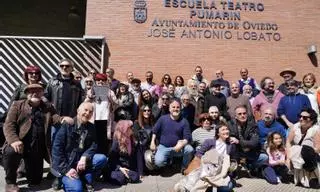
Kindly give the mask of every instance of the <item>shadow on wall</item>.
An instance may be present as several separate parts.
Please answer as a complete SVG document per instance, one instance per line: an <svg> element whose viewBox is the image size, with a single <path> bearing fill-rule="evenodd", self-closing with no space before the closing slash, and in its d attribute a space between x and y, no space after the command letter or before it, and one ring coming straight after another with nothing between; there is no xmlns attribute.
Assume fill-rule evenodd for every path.
<svg viewBox="0 0 320 192"><path fill-rule="evenodd" d="M318 67L318 61L317 57L315 53L309 53L308 56L312 64L316 67Z"/></svg>

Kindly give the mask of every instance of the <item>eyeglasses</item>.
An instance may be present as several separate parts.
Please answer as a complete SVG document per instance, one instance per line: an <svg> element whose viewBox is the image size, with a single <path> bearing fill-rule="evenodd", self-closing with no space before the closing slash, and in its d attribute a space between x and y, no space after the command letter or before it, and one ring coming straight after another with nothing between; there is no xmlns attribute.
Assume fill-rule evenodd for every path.
<svg viewBox="0 0 320 192"><path fill-rule="evenodd" d="M303 118L301 119L306 120L310 119L310 116L307 116L299 115L299 119Z"/></svg>
<svg viewBox="0 0 320 192"><path fill-rule="evenodd" d="M94 83L92 82L94 81L85 81L85 83L90 84Z"/></svg>
<svg viewBox="0 0 320 192"><path fill-rule="evenodd" d="M168 80L170 78L168 77L164 77L164 79Z"/></svg>
<svg viewBox="0 0 320 192"><path fill-rule="evenodd" d="M189 101L191 99L181 99L184 101Z"/></svg>
<svg viewBox="0 0 320 192"><path fill-rule="evenodd" d="M237 115L246 115L248 113L245 112L243 113L237 113Z"/></svg>
<svg viewBox="0 0 320 192"><path fill-rule="evenodd" d="M169 98L162 98L162 100L169 100Z"/></svg>
<svg viewBox="0 0 320 192"><path fill-rule="evenodd" d="M283 78L290 78L292 76L288 75L283 75Z"/></svg>
<svg viewBox="0 0 320 192"><path fill-rule="evenodd" d="M142 111L147 112L151 112L151 110L149 109L145 109Z"/></svg>
<svg viewBox="0 0 320 192"><path fill-rule="evenodd" d="M60 68L69 68L71 66L69 65L60 65Z"/></svg>

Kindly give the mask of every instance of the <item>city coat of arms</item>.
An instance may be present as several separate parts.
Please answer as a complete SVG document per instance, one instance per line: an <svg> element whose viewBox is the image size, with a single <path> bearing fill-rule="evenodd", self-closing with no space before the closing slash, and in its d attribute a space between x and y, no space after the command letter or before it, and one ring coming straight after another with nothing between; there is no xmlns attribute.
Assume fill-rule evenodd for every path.
<svg viewBox="0 0 320 192"><path fill-rule="evenodd" d="M147 19L147 14L146 1L144 0L136 0L134 4L134 20L138 23L144 23Z"/></svg>

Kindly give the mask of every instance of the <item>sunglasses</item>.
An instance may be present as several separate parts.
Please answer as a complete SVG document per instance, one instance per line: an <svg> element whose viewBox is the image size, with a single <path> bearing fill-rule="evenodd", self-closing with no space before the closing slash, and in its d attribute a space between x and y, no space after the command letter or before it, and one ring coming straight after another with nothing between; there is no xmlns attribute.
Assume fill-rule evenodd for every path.
<svg viewBox="0 0 320 192"><path fill-rule="evenodd" d="M162 98L162 100L169 100L169 98Z"/></svg>
<svg viewBox="0 0 320 192"><path fill-rule="evenodd" d="M307 116L299 115L299 119L303 118L301 119L306 120L310 119L310 116Z"/></svg>
<svg viewBox="0 0 320 192"><path fill-rule="evenodd" d="M209 118L204 118L203 117L202 122L207 121L211 121L211 119Z"/></svg>
<svg viewBox="0 0 320 192"><path fill-rule="evenodd" d="M246 115L248 113L245 112L243 113L237 113L237 115Z"/></svg>
<svg viewBox="0 0 320 192"><path fill-rule="evenodd" d="M164 79L168 80L170 78L168 77L164 77Z"/></svg>
<svg viewBox="0 0 320 192"><path fill-rule="evenodd" d="M142 111L147 112L151 112L151 110L149 109L145 109Z"/></svg>
<svg viewBox="0 0 320 192"><path fill-rule="evenodd" d="M60 68L69 68L71 66L69 65L60 65Z"/></svg>

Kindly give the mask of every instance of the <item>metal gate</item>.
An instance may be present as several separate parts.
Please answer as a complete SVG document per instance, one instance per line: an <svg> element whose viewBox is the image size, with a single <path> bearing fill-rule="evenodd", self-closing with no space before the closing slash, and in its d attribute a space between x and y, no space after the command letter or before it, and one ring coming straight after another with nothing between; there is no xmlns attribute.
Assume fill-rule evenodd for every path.
<svg viewBox="0 0 320 192"><path fill-rule="evenodd" d="M72 38L37 37L0 36L0 58L1 62L0 71L0 113L4 113L7 109L13 92L18 85L24 82L23 75L25 68L30 65L35 65L41 68L42 78L45 83L59 71L57 63L64 58L68 58L75 62L75 69L85 75L92 68L98 71L103 71L105 39L102 37L96 37Z"/></svg>

